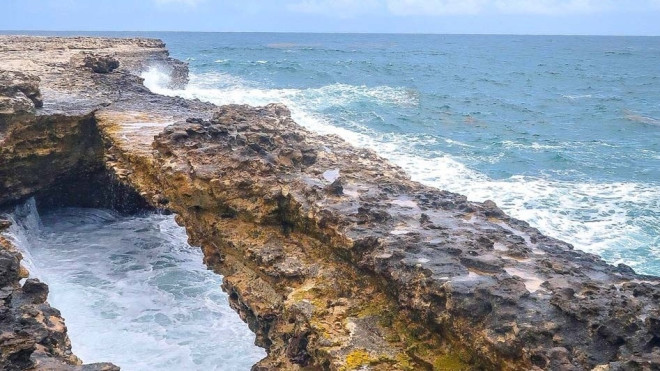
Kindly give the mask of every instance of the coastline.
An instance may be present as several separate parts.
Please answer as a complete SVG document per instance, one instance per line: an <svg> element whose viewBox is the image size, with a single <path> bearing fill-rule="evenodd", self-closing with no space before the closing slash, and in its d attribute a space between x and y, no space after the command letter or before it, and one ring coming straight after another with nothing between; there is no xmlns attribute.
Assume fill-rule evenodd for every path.
<svg viewBox="0 0 660 371"><path fill-rule="evenodd" d="M102 204L128 208L157 207L174 211L195 245L201 245L208 265L225 276L224 289L270 355L254 369L313 367L348 370L362 366L403 369L449 365L490 369L537 369L647 366L658 367L659 314L654 303L660 295L659 278L637 275L625 266L611 267L594 255L573 251L571 245L544 236L526 223L506 216L493 202L473 203L464 197L411 182L402 171L370 151L353 148L338 138L318 136L294 124L286 107L274 105L258 108L243 106L218 107L201 102L155 95L142 86L139 70L156 62L169 67L179 84L185 83L182 64L169 58L163 43L155 40L71 39L0 37L2 65L39 77L44 107L39 109L23 100L25 80L33 92L34 78L19 78L9 97L11 112L3 111L0 139L6 151L0 151L0 172L10 185L1 191L0 204L9 205L33 195L49 204ZM99 74L80 66L77 53L82 49L99 54L113 53L120 69ZM108 177L131 197L129 202L98 193L86 200L79 200L70 193L105 183ZM53 136L72 140L34 140ZM69 43L66 52L53 45ZM55 166L44 169L44 159ZM53 55L60 64L53 68Z"/></svg>

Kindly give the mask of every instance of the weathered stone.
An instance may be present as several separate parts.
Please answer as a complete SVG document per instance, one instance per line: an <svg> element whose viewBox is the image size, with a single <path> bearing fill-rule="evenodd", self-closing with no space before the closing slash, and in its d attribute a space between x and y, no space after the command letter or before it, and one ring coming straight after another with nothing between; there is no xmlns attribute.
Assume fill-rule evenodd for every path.
<svg viewBox="0 0 660 371"><path fill-rule="evenodd" d="M39 86L40 79L33 75L17 71L12 71L0 69L0 96L9 97L25 97L31 101L34 107L38 108L43 106L43 102Z"/></svg>
<svg viewBox="0 0 660 371"><path fill-rule="evenodd" d="M19 268L20 264L19 261L18 254L7 251L3 249L0 249L0 287L4 287L10 284L14 284L15 279L19 274Z"/></svg>
<svg viewBox="0 0 660 371"><path fill-rule="evenodd" d="M44 303L47 299L49 291L48 286L44 283L39 281L38 279L31 278L27 279L22 288L23 294L34 304L40 304Z"/></svg>
<svg viewBox="0 0 660 371"><path fill-rule="evenodd" d="M109 73L113 71L118 68L120 64L118 60L112 56L106 55L88 55L90 54L84 56L83 61L83 66L90 69L94 72L104 74Z"/></svg>
<svg viewBox="0 0 660 371"><path fill-rule="evenodd" d="M12 225L11 221L4 219L0 216L0 232L1 232L7 229Z"/></svg>
<svg viewBox="0 0 660 371"><path fill-rule="evenodd" d="M268 349L268 355L254 369L355 369L366 366L385 369L415 369L457 367L468 369L591 369L596 367L653 369L660 367L657 302L660 298L659 278L636 275L630 268L609 266L596 256L572 250L571 245L542 235L524 222L509 217L492 202L470 203L465 197L413 183L405 173L370 151L354 148L335 136L318 136L296 125L284 105L219 107L195 101L152 95L131 73L98 75L75 69L68 64L55 68L44 63L43 51L29 50L30 39L3 39L23 41L12 46L23 57L31 55L47 100L69 117L91 114L98 140L89 147L97 165L104 165L118 181L133 188L142 198L176 213L176 222L186 226L191 242L201 246L208 266L225 275L223 286L233 307L257 335L257 344ZM170 62L158 41L146 40L144 48L108 39L52 39L70 44L73 54L80 45L97 45L100 53L117 55L121 71L143 72L152 57L166 67ZM10 177L8 203L60 183L55 177L26 186L30 177ZM17 161L16 151L0 152L0 172L6 158ZM53 116L48 107L36 112L36 122ZM31 131L25 130L22 135L11 135L12 143L21 143ZM56 174L87 166L57 166ZM80 139L71 126L61 132ZM73 107L68 101L73 95L83 102ZM42 169L34 162L27 162L25 169ZM35 39L47 51L48 39ZM24 143L26 154L35 144ZM48 129L36 125L36 133ZM66 154L74 147L60 149Z"/></svg>

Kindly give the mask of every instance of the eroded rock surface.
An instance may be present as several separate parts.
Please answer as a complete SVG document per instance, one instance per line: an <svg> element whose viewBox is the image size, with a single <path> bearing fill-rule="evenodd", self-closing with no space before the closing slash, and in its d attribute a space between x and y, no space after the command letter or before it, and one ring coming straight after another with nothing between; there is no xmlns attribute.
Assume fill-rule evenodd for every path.
<svg viewBox="0 0 660 371"><path fill-rule="evenodd" d="M202 247L207 265L225 276L223 287L230 295L230 302L257 335L257 343L268 350L268 357L255 365L255 369L439 369L656 370L660 368L660 282L658 278L636 275L628 266L610 266L596 256L573 250L569 244L544 236L524 222L509 217L492 202L474 203L462 196L413 183L404 172L368 150L354 148L335 136L316 136L292 122L288 108L276 104L258 108L243 106L216 107L205 103L150 94L131 71L171 62L155 40L65 39L4 39L0 38L0 60L29 56L34 63L18 70L40 76L45 108L35 110L34 123L57 114L91 118L83 127L93 127L99 141L93 141L94 164L104 166L112 178L138 192L150 205L176 212L178 222L186 227L192 243ZM119 69L99 75L70 62L80 44L98 47L93 53L117 56ZM60 76L53 75L44 60L56 45L69 44L71 49L54 68ZM5 198L9 202L62 182L56 176L52 182L37 183ZM0 152L0 161L21 158L13 152ZM47 140L43 139L24 146L36 152ZM15 176L15 190L30 182ZM25 135L10 136L15 144L25 139ZM24 122L10 124L18 134ZM25 152L27 166L21 173L29 171L30 156ZM57 172L71 172L62 166Z"/></svg>
<svg viewBox="0 0 660 371"><path fill-rule="evenodd" d="M286 365L325 365L335 368L359 365L388 365L396 368L434 366L457 361L486 369L570 369L660 367L660 351L657 333L659 286L658 278L639 276L626 266L612 267L596 256L573 250L569 244L544 236L524 222L509 217L492 202L472 203L463 196L422 186L369 150L355 149L336 137L319 137L296 125L283 105L262 107L222 106L210 121L193 119L170 126L156 138L150 166L158 170L148 173L133 173L129 181L179 214L194 242L202 245L208 263L226 274L224 288L232 294L232 302L260 336L261 343L270 347L271 357L261 364L271 368ZM110 166L132 165L121 161Z"/></svg>
<svg viewBox="0 0 660 371"><path fill-rule="evenodd" d="M93 72L98 73L109 73L113 71L119 67L119 61L115 58L111 56L107 55L85 55L83 61L85 67L90 68Z"/></svg>
<svg viewBox="0 0 660 371"><path fill-rule="evenodd" d="M32 112L43 105L41 94L39 88L39 78L35 76L16 71L0 70L0 120L4 121L13 115Z"/></svg>

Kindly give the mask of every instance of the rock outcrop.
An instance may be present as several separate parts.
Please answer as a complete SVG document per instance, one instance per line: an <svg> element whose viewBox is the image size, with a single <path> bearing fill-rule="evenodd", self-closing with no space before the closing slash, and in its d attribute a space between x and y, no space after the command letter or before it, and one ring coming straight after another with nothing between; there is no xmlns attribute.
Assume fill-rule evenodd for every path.
<svg viewBox="0 0 660 371"><path fill-rule="evenodd" d="M116 58L107 55L103 56L95 55L85 55L83 61L85 67L90 68L93 72L98 73L109 73L113 71L119 67L119 62Z"/></svg>
<svg viewBox="0 0 660 371"><path fill-rule="evenodd" d="M44 191L83 174L104 174L116 184L133 191L135 203L170 210L186 228L192 243L201 247L209 267L224 275L223 288L229 293L230 302L257 335L257 343L267 349L268 355L254 369L435 369L660 370L660 279L638 275L625 265L610 266L596 256L575 250L567 243L544 236L525 222L509 217L492 202L474 203L460 195L427 187L410 180L402 170L368 150L353 148L338 137L315 135L294 123L287 108L276 103L265 107L232 106L218 107L200 102L154 95L145 89L134 74L154 64L167 65L171 62L157 40L69 39L28 39L0 37L0 61L29 56L35 66L15 70L39 76L45 107L0 129L4 143L12 143L14 150L0 152L0 174L10 178L0 196L0 205L33 195L52 204L56 198L73 200L70 189L60 187L56 195ZM70 62L76 54L75 45L99 45L94 54L116 56L120 67L108 74L98 74ZM56 147L61 141L49 142L50 134L30 143L26 137L53 130L54 124L38 126L59 114L78 124L63 125L61 132L79 138L78 146ZM53 169L53 175L34 180L28 173L45 171L30 151L39 154L42 147L49 156L72 159ZM71 44L57 76L41 63L54 45ZM92 155L80 160L71 152L85 149ZM9 169L20 163L26 165L12 174Z"/></svg>
<svg viewBox="0 0 660 371"><path fill-rule="evenodd" d="M44 106L39 88L39 78L35 76L15 71L0 70L0 120L8 119L20 113L27 113L34 112L35 108Z"/></svg>

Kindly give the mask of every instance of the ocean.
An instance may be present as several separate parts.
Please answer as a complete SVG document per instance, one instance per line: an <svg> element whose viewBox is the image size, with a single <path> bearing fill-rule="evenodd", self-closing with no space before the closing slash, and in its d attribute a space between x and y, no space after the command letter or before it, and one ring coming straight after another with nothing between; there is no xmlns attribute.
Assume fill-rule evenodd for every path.
<svg viewBox="0 0 660 371"><path fill-rule="evenodd" d="M190 63L191 79L185 90L166 89L168 77L156 67L144 72L145 86L158 93L199 99L219 104L235 103L261 105L279 101L290 108L295 122L317 133L338 135L354 145L370 148L405 169L413 179L430 186L463 194L473 201L493 200L509 214L527 221L546 234L572 243L576 248L602 256L607 262L628 264L639 273L660 275L660 37L645 37L307 34L221 33L40 33L36 34L157 37L165 40L172 56ZM83 209L51 210L40 217L32 201L17 209L10 234L24 253L31 274L47 282L51 289L50 302L62 311L70 331L74 352L88 362L110 360L126 370L161 369L246 370L266 353L252 344L255 337L228 304L226 294L219 289L222 277L206 270L200 250L187 245L185 232L167 215L122 216L107 210Z"/></svg>
<svg viewBox="0 0 660 371"><path fill-rule="evenodd" d="M338 135L357 146L370 148L404 169L416 180L431 186L467 195L473 201L493 200L510 215L527 221L546 234L572 243L576 248L599 255L612 264L626 263L639 273L660 275L660 37L428 35L356 34L199 33L157 33L148 35L164 39L173 57L189 62L192 80L185 90L166 90L162 73L154 69L145 74L145 84L155 92L204 100L219 104L238 103L261 105L273 102L286 103L297 123L318 133Z"/></svg>
<svg viewBox="0 0 660 371"><path fill-rule="evenodd" d="M222 277L209 270L202 262L202 250L188 245L186 231L175 223L173 215L144 214L132 216L120 215L110 210L69 208L50 210L40 215L33 199L18 207L10 217L14 222L7 235L23 253L23 261L31 275L47 283L50 291L48 300L65 318L74 353L86 363L112 362L126 371L159 370L177 371L186 370L249 370L253 364L266 356L265 350L254 345L255 335L229 305L227 294L221 290Z"/></svg>

